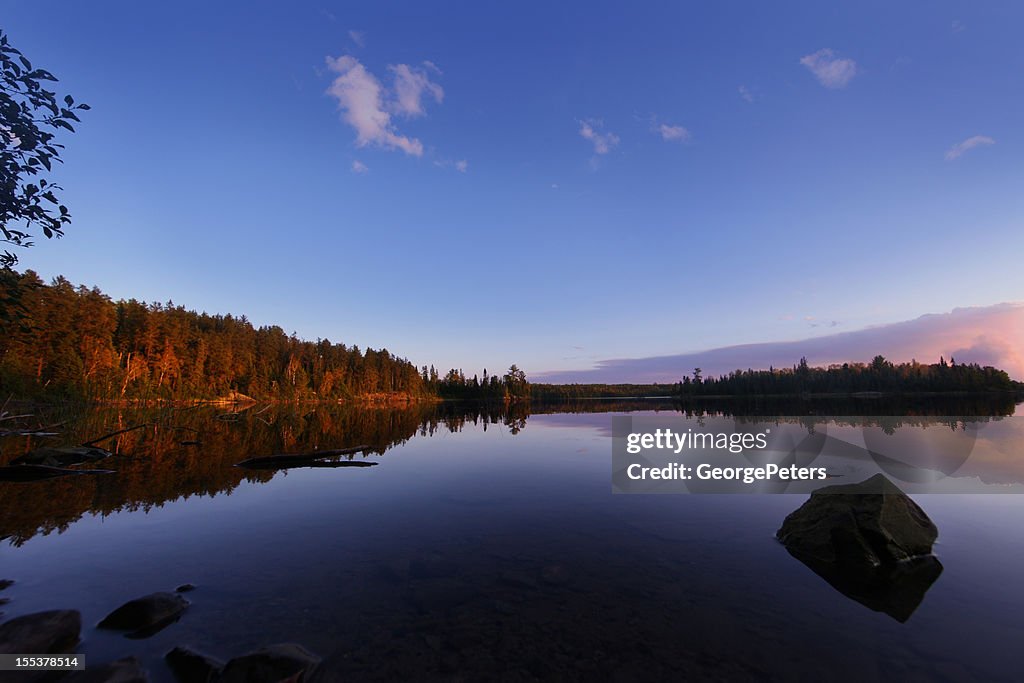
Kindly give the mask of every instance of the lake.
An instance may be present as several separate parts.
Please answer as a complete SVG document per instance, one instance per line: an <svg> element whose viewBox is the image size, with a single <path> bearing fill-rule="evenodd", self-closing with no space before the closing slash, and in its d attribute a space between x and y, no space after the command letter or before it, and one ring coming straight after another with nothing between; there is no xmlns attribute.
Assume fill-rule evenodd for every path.
<svg viewBox="0 0 1024 683"><path fill-rule="evenodd" d="M547 408L422 405L403 409L273 405L233 412L223 406L168 409L99 408L72 416L58 438L11 437L0 440L0 464L43 444L72 444L142 423L150 424L100 443L116 453L100 465L116 473L0 485L0 576L16 582L3 592L5 618L47 609L80 609L84 619L82 651L91 665L132 654L141 658L155 681L173 681L162 657L179 644L225 659L271 643L296 642L326 658L345 680L408 678L451 680L659 680L690 676L727 680L1018 680L1024 629L1024 496L1024 420L1007 406L900 408L903 421L854 423L820 416L780 421L790 430L818 429L840 439L877 429L894 439L947 438L946 415L976 415L982 423L966 465L945 477L979 493L911 493L940 530L935 552L944 568L905 621L846 596L788 553L773 537L785 517L807 500L807 493L733 495L620 495L612 493L612 418L617 415L698 425L739 415L795 414L794 405L681 410L669 403L608 401ZM128 599L194 583L183 618L147 639L132 640L94 625ZM352 458L379 463L372 467L301 468L278 471L240 469L233 464L251 456L363 445L371 450ZM824 414L895 415L892 405L849 411L826 405Z"/></svg>

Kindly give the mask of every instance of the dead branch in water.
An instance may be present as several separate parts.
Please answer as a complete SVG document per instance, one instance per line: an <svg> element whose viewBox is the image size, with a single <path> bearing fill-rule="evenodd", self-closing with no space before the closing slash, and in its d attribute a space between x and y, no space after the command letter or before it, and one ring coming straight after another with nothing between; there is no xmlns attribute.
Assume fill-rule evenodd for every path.
<svg viewBox="0 0 1024 683"><path fill-rule="evenodd" d="M81 444L84 446L93 446L99 442L115 436L137 430L149 426L153 426L154 423L144 423L120 430L119 430Z"/></svg>

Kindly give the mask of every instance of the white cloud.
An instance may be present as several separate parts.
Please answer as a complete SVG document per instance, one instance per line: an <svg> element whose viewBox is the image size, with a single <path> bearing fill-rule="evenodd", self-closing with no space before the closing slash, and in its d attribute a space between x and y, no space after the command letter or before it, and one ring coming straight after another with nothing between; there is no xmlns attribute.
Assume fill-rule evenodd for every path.
<svg viewBox="0 0 1024 683"><path fill-rule="evenodd" d="M619 137L612 132L603 133L598 130L603 127L603 123L599 120L585 120L580 122L580 128L579 133L581 137L593 143L595 153L601 155L606 154L621 141Z"/></svg>
<svg viewBox="0 0 1024 683"><path fill-rule="evenodd" d="M353 30L349 30L348 34L350 38L357 46L361 47L365 47L365 33L360 31Z"/></svg>
<svg viewBox="0 0 1024 683"><path fill-rule="evenodd" d="M800 64L804 65L818 80L822 85L828 88L837 89L845 87L857 72L856 63L851 59L836 58L834 51L828 48L824 48L814 53L805 56L800 59Z"/></svg>
<svg viewBox="0 0 1024 683"><path fill-rule="evenodd" d="M945 160L950 161L955 160L968 151L976 147L991 145L995 144L995 140L989 136L976 135L952 146L945 154Z"/></svg>
<svg viewBox="0 0 1024 683"><path fill-rule="evenodd" d="M754 95L746 86L741 84L738 88L738 92L741 98L747 102L750 103L754 102Z"/></svg>
<svg viewBox="0 0 1024 683"><path fill-rule="evenodd" d="M355 58L348 55L336 58L327 57L327 67L338 75L326 92L338 101L339 108L343 111L342 119L354 128L357 134L356 145L362 147L373 144L392 149L399 149L410 155L423 156L423 144L417 139L401 135L395 130L388 108L402 108L399 103L386 101L389 95L374 76Z"/></svg>
<svg viewBox="0 0 1024 683"><path fill-rule="evenodd" d="M395 75L395 90L396 98L393 104L393 109L397 113L412 117L420 116L425 113L422 102L424 94L430 95L439 103L443 101L444 93L441 87L429 79L424 69L418 69L412 68L405 64L388 67Z"/></svg>
<svg viewBox="0 0 1024 683"><path fill-rule="evenodd" d="M664 140L669 141L686 142L690 140L691 136L690 132L685 127L674 125L670 125L662 123L655 130Z"/></svg>
<svg viewBox="0 0 1024 683"><path fill-rule="evenodd" d="M362 162L358 160L354 160L352 163L352 171L358 174L364 174L368 172L369 168Z"/></svg>
<svg viewBox="0 0 1024 683"><path fill-rule="evenodd" d="M968 27L964 23L959 20L954 20L951 25L951 29L953 33L958 33L964 31Z"/></svg>
<svg viewBox="0 0 1024 683"><path fill-rule="evenodd" d="M464 173L468 170L468 161L464 159L462 160L457 160L454 164L455 167L459 172Z"/></svg>

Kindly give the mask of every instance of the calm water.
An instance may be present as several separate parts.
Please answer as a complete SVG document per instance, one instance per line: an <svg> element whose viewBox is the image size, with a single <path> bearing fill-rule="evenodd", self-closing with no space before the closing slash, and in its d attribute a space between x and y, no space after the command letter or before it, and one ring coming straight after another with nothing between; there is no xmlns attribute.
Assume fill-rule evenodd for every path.
<svg viewBox="0 0 1024 683"><path fill-rule="evenodd" d="M1019 680L1024 604L1024 497L1017 495L914 495L941 531L936 551L945 569L905 624L847 597L787 553L773 538L784 517L805 501L807 495L611 495L611 416L626 406L607 404L611 412L489 414L451 409L367 410L279 407L247 410L236 420L217 419L223 408L154 413L107 409L78 417L55 443L72 443L145 421L157 424L103 443L118 453L103 464L117 474L0 486L0 576L17 582L4 592L6 617L52 608L79 608L85 624L81 649L93 663L132 654L143 658L154 680L171 680L161 656L175 645L187 644L224 659L275 642L298 641L356 680L415 674L418 678L654 680L689 674L725 679L882 680ZM188 582L197 585L184 618L148 639L132 641L92 626L125 600ZM231 466L246 457L371 443L377 467L251 472ZM1024 485L1024 437L1018 416L994 431L969 476L993 486ZM41 442L21 437L0 441L4 463ZM949 429L916 423L901 430Z"/></svg>

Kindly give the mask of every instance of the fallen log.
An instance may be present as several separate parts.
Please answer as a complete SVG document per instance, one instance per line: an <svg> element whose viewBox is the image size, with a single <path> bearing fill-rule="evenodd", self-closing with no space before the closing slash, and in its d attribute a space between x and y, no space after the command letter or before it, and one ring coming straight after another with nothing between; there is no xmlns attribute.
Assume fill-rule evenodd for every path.
<svg viewBox="0 0 1024 683"><path fill-rule="evenodd" d="M97 447L89 446L79 447L41 447L11 461L10 465L38 465L54 467L66 467L87 462L95 462L111 456L111 452Z"/></svg>
<svg viewBox="0 0 1024 683"><path fill-rule="evenodd" d="M90 475L114 473L114 470L88 469L72 469L43 465L21 464L0 467L0 481L24 482L40 480L72 475Z"/></svg>
<svg viewBox="0 0 1024 683"><path fill-rule="evenodd" d="M255 469L273 469L308 466L369 466L377 463L368 463L361 461L347 461L343 463L318 463L323 459L337 456L353 454L371 449L367 444L354 447L319 451L297 454L281 454L255 457L247 459L235 464L236 467Z"/></svg>

